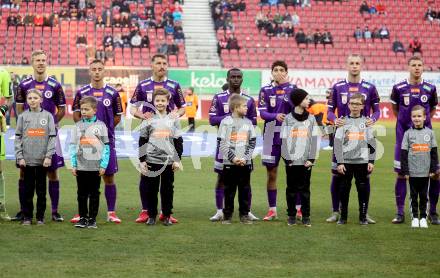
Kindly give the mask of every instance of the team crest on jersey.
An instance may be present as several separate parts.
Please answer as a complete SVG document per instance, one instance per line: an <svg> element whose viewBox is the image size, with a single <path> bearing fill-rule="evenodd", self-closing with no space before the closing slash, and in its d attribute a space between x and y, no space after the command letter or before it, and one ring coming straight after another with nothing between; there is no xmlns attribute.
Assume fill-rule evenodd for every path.
<svg viewBox="0 0 440 278"><path fill-rule="evenodd" d="M47 125L47 120L45 119L41 119L40 122L40 124L44 126Z"/></svg>
<svg viewBox="0 0 440 278"><path fill-rule="evenodd" d="M275 107L276 105L276 96L270 96L270 105L271 107Z"/></svg>
<svg viewBox="0 0 440 278"><path fill-rule="evenodd" d="M309 120L307 120L303 122L304 125L307 129L310 125L311 124Z"/></svg>
<svg viewBox="0 0 440 278"><path fill-rule="evenodd" d="M93 130L93 134L95 135L99 135L100 133L100 129L97 127L96 126Z"/></svg>
<svg viewBox="0 0 440 278"><path fill-rule="evenodd" d="M347 104L348 96L346 94L342 94L344 95L341 95L341 100L342 104Z"/></svg>
<svg viewBox="0 0 440 278"><path fill-rule="evenodd" d="M359 130L360 128L361 130L366 128L366 127L365 123L361 123L359 126Z"/></svg>
<svg viewBox="0 0 440 278"><path fill-rule="evenodd" d="M147 93L147 100L148 102L152 102L152 98L153 94L151 93Z"/></svg>
<svg viewBox="0 0 440 278"><path fill-rule="evenodd" d="M420 98L423 103L426 103L428 100L428 96L426 95L422 95L421 98Z"/></svg>
<svg viewBox="0 0 440 278"><path fill-rule="evenodd" d="M229 104L227 103L223 103L223 109L225 113L229 113Z"/></svg>
<svg viewBox="0 0 440 278"><path fill-rule="evenodd" d="M109 99L104 99L103 102L104 106L109 107L111 104L111 100Z"/></svg>
<svg viewBox="0 0 440 278"><path fill-rule="evenodd" d="M48 91L50 90L44 92L44 96L47 98L51 98L53 95L52 91Z"/></svg>
<svg viewBox="0 0 440 278"><path fill-rule="evenodd" d="M427 142L431 141L431 136L427 134L424 136L424 141Z"/></svg>
<svg viewBox="0 0 440 278"><path fill-rule="evenodd" d="M404 105L408 106L410 102L410 100L409 96L405 96L403 97L404 101Z"/></svg>

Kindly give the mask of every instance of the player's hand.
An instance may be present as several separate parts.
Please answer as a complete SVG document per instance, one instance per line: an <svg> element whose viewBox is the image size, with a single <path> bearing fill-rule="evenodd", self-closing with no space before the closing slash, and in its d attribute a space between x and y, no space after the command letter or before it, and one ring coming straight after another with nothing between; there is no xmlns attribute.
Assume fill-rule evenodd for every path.
<svg viewBox="0 0 440 278"><path fill-rule="evenodd" d="M77 169L76 168L72 168L71 171L73 175L73 176L77 176Z"/></svg>
<svg viewBox="0 0 440 278"><path fill-rule="evenodd" d="M232 161L233 164L239 166L240 166L241 162L242 161L238 158L233 158Z"/></svg>
<svg viewBox="0 0 440 278"><path fill-rule="evenodd" d="M369 162L367 168L368 166L368 172L371 173L372 172L374 168L374 164L370 163Z"/></svg>
<svg viewBox="0 0 440 278"><path fill-rule="evenodd" d="M341 118L336 118L335 123L335 124L337 127L341 127L344 126L345 122L345 120Z"/></svg>
<svg viewBox="0 0 440 278"><path fill-rule="evenodd" d="M337 170L339 174L345 175L346 169L344 164L339 165L337 166Z"/></svg>
<svg viewBox="0 0 440 278"><path fill-rule="evenodd" d="M151 112L146 112L142 114L143 116L142 118L145 120L147 120L153 117L154 114Z"/></svg>
<svg viewBox="0 0 440 278"><path fill-rule="evenodd" d="M18 163L19 167L21 168L26 167L26 163L24 159L20 159Z"/></svg>
<svg viewBox="0 0 440 278"><path fill-rule="evenodd" d="M405 180L408 180L409 179L409 175L404 175Z"/></svg>
<svg viewBox="0 0 440 278"><path fill-rule="evenodd" d="M43 167L49 167L51 164L51 159L49 158L45 158L43 162Z"/></svg>
<svg viewBox="0 0 440 278"><path fill-rule="evenodd" d="M176 111L171 111L173 112L169 113L169 117L172 119L178 119L180 116L178 112Z"/></svg>
<svg viewBox="0 0 440 278"><path fill-rule="evenodd" d="M103 176L105 174L106 170L107 169L101 168L99 170L99 176Z"/></svg>
<svg viewBox="0 0 440 278"><path fill-rule="evenodd" d="M373 119L369 118L367 118L366 125L368 127L372 126L376 123L375 122Z"/></svg>
<svg viewBox="0 0 440 278"><path fill-rule="evenodd" d="M276 120L280 121L278 122L283 122L286 116L286 115L282 113L278 113L276 116Z"/></svg>
<svg viewBox="0 0 440 278"><path fill-rule="evenodd" d="M146 175L147 175L148 171L148 166L146 162L141 162L140 165L141 174Z"/></svg>
<svg viewBox="0 0 440 278"><path fill-rule="evenodd" d="M311 161L306 161L304 165L307 169L308 168L314 165L313 164Z"/></svg>
<svg viewBox="0 0 440 278"><path fill-rule="evenodd" d="M179 162L173 162L172 166L172 170L175 172L181 169L182 167L181 163Z"/></svg>
<svg viewBox="0 0 440 278"><path fill-rule="evenodd" d="M240 166L245 166L246 164L246 159L242 158L241 160L240 158Z"/></svg>

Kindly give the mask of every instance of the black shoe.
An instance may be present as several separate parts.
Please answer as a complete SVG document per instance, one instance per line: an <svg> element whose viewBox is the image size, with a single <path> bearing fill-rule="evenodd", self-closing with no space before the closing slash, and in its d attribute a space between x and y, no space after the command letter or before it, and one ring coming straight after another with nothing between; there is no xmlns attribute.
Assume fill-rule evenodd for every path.
<svg viewBox="0 0 440 278"><path fill-rule="evenodd" d="M78 228L86 228L88 226L88 222L87 218L83 217L80 218L80 219L74 226Z"/></svg>
<svg viewBox="0 0 440 278"><path fill-rule="evenodd" d="M364 219L360 219L359 224L362 225L368 225L369 223L367 219L365 217Z"/></svg>
<svg viewBox="0 0 440 278"><path fill-rule="evenodd" d="M302 224L306 227L311 227L311 222L309 217L303 217L302 220Z"/></svg>
<svg viewBox="0 0 440 278"><path fill-rule="evenodd" d="M146 224L147 225L155 225L156 223L156 219L157 218L153 217L150 216L147 221Z"/></svg>
<svg viewBox="0 0 440 278"><path fill-rule="evenodd" d="M57 212L53 213L52 214L52 221L59 222L63 222L64 220L64 218Z"/></svg>
<svg viewBox="0 0 440 278"><path fill-rule="evenodd" d="M296 216L288 216L287 223L288 226L296 225Z"/></svg>
<svg viewBox="0 0 440 278"><path fill-rule="evenodd" d="M87 228L90 228L97 229L97 227L96 220L92 218L89 218L87 224Z"/></svg>
<svg viewBox="0 0 440 278"><path fill-rule="evenodd" d="M431 214L428 216L428 220L429 219L431 224L434 225L440 225L440 221L438 215L439 214L434 213L436 214Z"/></svg>
<svg viewBox="0 0 440 278"><path fill-rule="evenodd" d="M19 211L16 215L16 216L11 218L11 221L23 221L24 219L24 215L22 211Z"/></svg>
<svg viewBox="0 0 440 278"><path fill-rule="evenodd" d="M173 225L173 224L169 216L167 217L165 217L165 218L162 222L164 226L169 226Z"/></svg>
<svg viewBox="0 0 440 278"><path fill-rule="evenodd" d="M404 215L398 214L397 213L395 217L392 221L393 224L401 224L405 222L405 218Z"/></svg>
<svg viewBox="0 0 440 278"><path fill-rule="evenodd" d="M345 219L340 218L337 223L337 225L343 225L347 224L347 220Z"/></svg>

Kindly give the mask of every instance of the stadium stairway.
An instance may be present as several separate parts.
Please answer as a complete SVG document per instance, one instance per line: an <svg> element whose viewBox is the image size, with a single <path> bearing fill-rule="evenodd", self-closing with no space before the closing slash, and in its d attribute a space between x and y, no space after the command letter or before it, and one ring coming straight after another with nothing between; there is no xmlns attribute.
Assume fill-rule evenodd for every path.
<svg viewBox="0 0 440 278"><path fill-rule="evenodd" d="M217 41L213 26L213 22L210 13L209 1L203 0L185 0L183 18L183 27L185 35L185 44L188 62L189 67L221 67L220 59L217 54Z"/></svg>

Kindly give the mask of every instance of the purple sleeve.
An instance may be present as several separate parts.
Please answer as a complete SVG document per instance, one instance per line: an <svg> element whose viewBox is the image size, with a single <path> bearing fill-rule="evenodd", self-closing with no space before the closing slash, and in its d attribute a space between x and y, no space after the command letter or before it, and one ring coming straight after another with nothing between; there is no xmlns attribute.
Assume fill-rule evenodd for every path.
<svg viewBox="0 0 440 278"><path fill-rule="evenodd" d="M376 87L373 87L373 88L370 93L371 97L370 98L370 103L372 111L373 109L373 114L371 115L371 119L376 122L380 117L380 109L379 105L380 101L380 98L377 91Z"/></svg>
<svg viewBox="0 0 440 278"><path fill-rule="evenodd" d="M176 82L176 86L175 93L173 95L173 99L174 103L178 109L179 108L185 107L186 103L184 99L183 93L181 88L179 84L177 83Z"/></svg>
<svg viewBox="0 0 440 278"><path fill-rule="evenodd" d="M22 84L19 84L18 87L17 91L15 95L15 102L20 104L24 104L26 101L26 92L24 88L23 89Z"/></svg>
<svg viewBox="0 0 440 278"><path fill-rule="evenodd" d="M138 102L144 101L142 90L141 83L139 83L136 87L132 97L130 100L131 105L132 104L136 104Z"/></svg>
<svg viewBox="0 0 440 278"><path fill-rule="evenodd" d="M79 91L78 91L75 96L74 99L72 107L73 112L79 112L80 110L80 105L81 95Z"/></svg>
<svg viewBox="0 0 440 278"><path fill-rule="evenodd" d="M54 98L54 102L56 106L65 106L66 104L66 100L64 91L62 86L60 85L62 84L57 84L57 87L53 90L55 90Z"/></svg>
<svg viewBox="0 0 440 278"><path fill-rule="evenodd" d="M114 92L116 93L112 96L113 98L112 105L113 103L113 114L116 115L121 115L123 113L122 102L120 96L118 92Z"/></svg>
<svg viewBox="0 0 440 278"><path fill-rule="evenodd" d="M217 95L215 95L211 103L211 105L209 111L209 121L210 125L215 126L219 126L221 122L227 115L220 116L219 113L218 100Z"/></svg>
<svg viewBox="0 0 440 278"><path fill-rule="evenodd" d="M248 108L247 117L250 121L251 119L252 124L255 125L257 124L257 114L256 109L255 102L253 98L250 98L250 103Z"/></svg>
<svg viewBox="0 0 440 278"><path fill-rule="evenodd" d="M328 101L327 106L328 106L327 119L333 122L336 120L335 110L337 105L337 96L336 91L334 86L332 89L332 93L331 97Z"/></svg>
<svg viewBox="0 0 440 278"><path fill-rule="evenodd" d="M260 90L260 91L258 103L258 107L260 114L261 118L266 121L272 121L276 119L276 113L271 113L267 111L267 107L268 101L266 97L266 95L263 89Z"/></svg>
<svg viewBox="0 0 440 278"><path fill-rule="evenodd" d="M437 95L436 88L437 87L433 86L433 89L431 93L432 95L430 99L430 107L434 109L436 108L434 107L436 107L438 103L438 99Z"/></svg>
<svg viewBox="0 0 440 278"><path fill-rule="evenodd" d="M392 103L392 104L399 105L400 100L399 99L399 94L398 89L394 86L392 90L391 97L390 95L390 99Z"/></svg>

